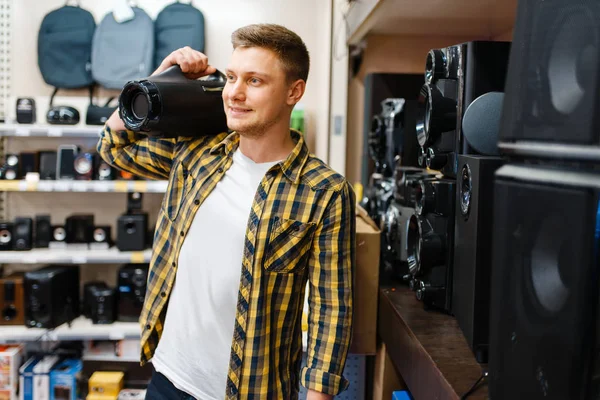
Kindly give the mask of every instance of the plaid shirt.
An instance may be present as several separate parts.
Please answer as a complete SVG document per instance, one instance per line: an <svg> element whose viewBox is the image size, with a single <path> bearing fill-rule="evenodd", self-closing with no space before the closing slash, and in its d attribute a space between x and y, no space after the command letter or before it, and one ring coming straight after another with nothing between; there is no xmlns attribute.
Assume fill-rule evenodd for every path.
<svg viewBox="0 0 600 400"><path fill-rule="evenodd" d="M351 337L353 269L355 256L355 196L349 183L309 152L301 134L291 130L291 136L297 144L289 156L268 171L258 187L249 217L240 269L240 282L225 399L296 399L300 381L308 389L335 395L346 389L349 382L342 376ZM160 139L139 135L131 131L113 132L106 126L98 144L98 152L111 165L149 179L169 179L168 187L160 210L156 227L145 302L140 319L141 328L142 365L151 359L162 333L169 296L175 279L179 252L197 210L231 165L233 153L240 142L237 133L198 138ZM302 355L301 321L307 280L309 289L308 342L307 367L300 370Z"/></svg>

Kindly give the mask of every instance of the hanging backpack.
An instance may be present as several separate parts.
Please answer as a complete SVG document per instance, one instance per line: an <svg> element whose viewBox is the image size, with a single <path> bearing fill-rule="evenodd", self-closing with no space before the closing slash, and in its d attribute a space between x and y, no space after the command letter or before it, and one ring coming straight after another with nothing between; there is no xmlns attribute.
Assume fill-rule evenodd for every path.
<svg viewBox="0 0 600 400"><path fill-rule="evenodd" d="M197 9L190 4L186 4L178 2L166 6L157 16L155 22L155 44L154 69L158 68L162 61L173 51L186 46L204 53L205 39L204 17L201 11Z"/></svg>
<svg viewBox="0 0 600 400"><path fill-rule="evenodd" d="M108 89L121 89L127 81L145 78L153 72L154 36L154 25L152 20L145 11L137 7L133 7L134 17L130 20L120 23L115 20L112 12L107 14L98 26L93 38L91 63L92 67L92 76L97 83Z"/></svg>
<svg viewBox="0 0 600 400"><path fill-rule="evenodd" d="M50 12L43 19L38 34L38 65L44 81L51 86L68 89L89 86L94 82L91 72L91 57L92 41L96 27L95 21L91 13L78 6L70 6L66 5Z"/></svg>

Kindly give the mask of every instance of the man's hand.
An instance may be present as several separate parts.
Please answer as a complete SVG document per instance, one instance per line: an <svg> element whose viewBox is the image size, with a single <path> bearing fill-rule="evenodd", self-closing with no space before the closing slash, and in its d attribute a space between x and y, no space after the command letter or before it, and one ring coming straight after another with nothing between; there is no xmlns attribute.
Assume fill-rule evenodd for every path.
<svg viewBox="0 0 600 400"><path fill-rule="evenodd" d="M308 390L306 400L332 400L333 396L312 390Z"/></svg>
<svg viewBox="0 0 600 400"><path fill-rule="evenodd" d="M207 56L202 53L187 46L174 51L164 59L160 65L152 75L153 76L163 72L173 65L179 65L185 76L189 79L197 79L203 76L209 75L216 72L216 68L209 65Z"/></svg>

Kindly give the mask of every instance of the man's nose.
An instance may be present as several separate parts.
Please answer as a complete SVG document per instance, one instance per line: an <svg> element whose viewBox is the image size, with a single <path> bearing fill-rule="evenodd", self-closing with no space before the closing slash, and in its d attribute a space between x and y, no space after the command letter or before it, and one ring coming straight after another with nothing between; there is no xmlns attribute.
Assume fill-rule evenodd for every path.
<svg viewBox="0 0 600 400"><path fill-rule="evenodd" d="M234 83L231 83L229 88L228 95L229 99L231 100L244 101L245 99L245 87L243 83L238 80Z"/></svg>

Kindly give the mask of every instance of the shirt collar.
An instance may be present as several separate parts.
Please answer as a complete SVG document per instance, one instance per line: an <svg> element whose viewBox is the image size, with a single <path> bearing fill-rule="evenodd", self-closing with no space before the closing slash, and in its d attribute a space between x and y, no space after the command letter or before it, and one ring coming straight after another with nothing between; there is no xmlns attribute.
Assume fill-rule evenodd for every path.
<svg viewBox="0 0 600 400"><path fill-rule="evenodd" d="M281 168L283 173L289 180L295 184L299 183L302 170L309 156L309 152L301 132L290 128L290 135L296 144L294 148L285 160L282 161L278 164ZM239 135L237 132L233 132L228 135L220 142L211 148L210 154L215 154L219 153L228 156L238 148L239 144Z"/></svg>

